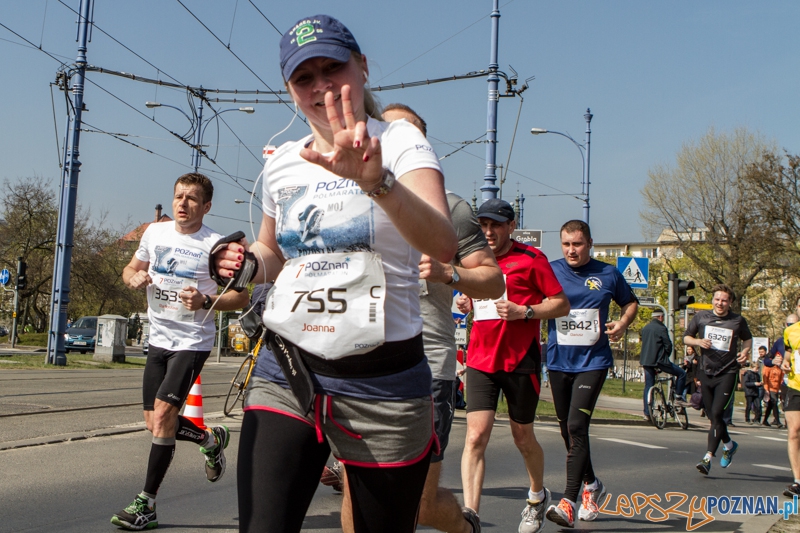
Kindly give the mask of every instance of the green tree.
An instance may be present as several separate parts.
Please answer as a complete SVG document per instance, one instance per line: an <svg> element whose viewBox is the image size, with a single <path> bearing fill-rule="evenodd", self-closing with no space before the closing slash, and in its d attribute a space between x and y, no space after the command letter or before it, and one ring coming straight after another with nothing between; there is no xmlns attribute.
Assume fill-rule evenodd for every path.
<svg viewBox="0 0 800 533"><path fill-rule="evenodd" d="M677 155L675 165L657 165L648 172L648 180L642 192L646 208L640 215L651 235L666 235L691 263L696 274L695 280L705 293L716 283L726 283L739 295L743 294L757 281L764 283L777 274L782 259L776 253L777 237L770 221L762 215L758 196L754 194L747 176L765 155L773 151L760 136L741 128L729 133L718 133L713 129L697 141L686 142ZM732 306L737 313L740 308L740 298Z"/></svg>
<svg viewBox="0 0 800 533"><path fill-rule="evenodd" d="M6 193L0 205L0 265L15 273L17 257L22 257L27 264L27 288L20 292L20 313L18 325L21 331L28 325L36 332L46 331L49 324L50 301L58 214L57 196L50 183L39 177L3 182ZM105 227L105 218L102 212L94 222L86 211L78 209L75 220L72 260L69 314L73 317L110 313L126 315L145 308L144 298L140 291L129 291L121 281L121 273L134 251L119 238L125 233Z"/></svg>

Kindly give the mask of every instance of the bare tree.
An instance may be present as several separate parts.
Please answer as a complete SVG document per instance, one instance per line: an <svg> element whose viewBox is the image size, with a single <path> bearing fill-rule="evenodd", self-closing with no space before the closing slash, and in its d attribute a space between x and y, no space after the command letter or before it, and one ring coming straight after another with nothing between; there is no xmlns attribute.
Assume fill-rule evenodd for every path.
<svg viewBox="0 0 800 533"><path fill-rule="evenodd" d="M658 165L649 171L647 183L642 191L646 207L640 215L651 235L660 234L662 239L672 240L700 273L705 284L727 283L738 295L742 295L756 280L763 281L776 272L773 268L780 265L780 259L776 252L776 235L770 221L762 215L759 196L754 194L747 177L753 166L773 150L757 135L741 128L729 133L718 133L713 129L697 141L685 143L677 155L675 165ZM739 310L738 299L733 308ZM703 285L703 289L707 291L712 287Z"/></svg>

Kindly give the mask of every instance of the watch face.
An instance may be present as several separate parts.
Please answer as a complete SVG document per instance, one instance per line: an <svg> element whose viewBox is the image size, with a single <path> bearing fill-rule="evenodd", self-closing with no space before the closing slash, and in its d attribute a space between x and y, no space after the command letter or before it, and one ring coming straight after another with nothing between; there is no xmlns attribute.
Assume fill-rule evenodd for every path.
<svg viewBox="0 0 800 533"><path fill-rule="evenodd" d="M534 314L534 312L532 308L531 307L527 307L526 313L526 317L530 319L531 318L533 318Z"/></svg>

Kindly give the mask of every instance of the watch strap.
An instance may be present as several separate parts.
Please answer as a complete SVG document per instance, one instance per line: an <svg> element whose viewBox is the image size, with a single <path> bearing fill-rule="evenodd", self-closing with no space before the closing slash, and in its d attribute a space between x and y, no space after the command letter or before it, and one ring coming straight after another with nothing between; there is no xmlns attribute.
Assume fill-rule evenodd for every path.
<svg viewBox="0 0 800 533"><path fill-rule="evenodd" d="M372 190L366 193L368 197L373 199L382 197L389 193L394 186L396 179L392 171L387 168L384 168L380 183Z"/></svg>

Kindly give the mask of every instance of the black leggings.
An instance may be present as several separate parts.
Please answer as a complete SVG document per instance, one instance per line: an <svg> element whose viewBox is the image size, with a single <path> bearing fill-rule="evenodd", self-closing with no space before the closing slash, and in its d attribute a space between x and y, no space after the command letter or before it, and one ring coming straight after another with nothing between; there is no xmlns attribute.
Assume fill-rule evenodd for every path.
<svg viewBox="0 0 800 533"><path fill-rule="evenodd" d="M331 449L326 441L319 443L313 427L289 416L263 410L249 410L244 415L238 457L237 474L240 532L288 533L301 531L304 519L317 487ZM353 510L354 529L357 533L368 532L410 533L415 530L419 503L427 474L430 457L430 452L424 459L408 466L387 468L370 468L345 465Z"/></svg>
<svg viewBox="0 0 800 533"><path fill-rule="evenodd" d="M581 482L591 483L596 480L591 461L589 439L589 427L593 411L607 374L607 370L599 370L577 373L571 373L549 370L553 400L563 439L568 450L566 467L567 481L563 497L577 503L581 488Z"/></svg>
<svg viewBox="0 0 800 533"><path fill-rule="evenodd" d="M708 435L708 446L707 451L714 455L719 446L720 441L726 443L731 440L727 430L727 425L723 419L723 414L726 408L734 399L734 393L738 380L738 372L727 373L712 377L702 372L698 372L701 385L701 391L706 412L711 424Z"/></svg>
<svg viewBox="0 0 800 533"><path fill-rule="evenodd" d="M745 417L747 421L760 422L762 413L761 410L761 402L757 396L746 396L746 400ZM752 412L752 420L751 417L751 410Z"/></svg>

